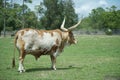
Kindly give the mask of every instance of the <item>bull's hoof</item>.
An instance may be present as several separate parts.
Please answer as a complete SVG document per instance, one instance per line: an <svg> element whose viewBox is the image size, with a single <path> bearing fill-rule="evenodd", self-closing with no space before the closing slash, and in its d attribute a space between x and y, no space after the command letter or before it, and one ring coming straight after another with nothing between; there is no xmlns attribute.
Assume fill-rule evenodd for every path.
<svg viewBox="0 0 120 80"><path fill-rule="evenodd" d="M19 70L17 71L21 73L26 72L25 70Z"/></svg>
<svg viewBox="0 0 120 80"><path fill-rule="evenodd" d="M52 67L51 68L52 70L56 70L56 68Z"/></svg>

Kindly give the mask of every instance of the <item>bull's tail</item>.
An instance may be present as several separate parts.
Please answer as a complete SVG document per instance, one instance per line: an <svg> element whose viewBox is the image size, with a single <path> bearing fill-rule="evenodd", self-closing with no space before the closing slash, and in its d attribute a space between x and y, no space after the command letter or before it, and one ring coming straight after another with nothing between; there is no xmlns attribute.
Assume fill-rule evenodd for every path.
<svg viewBox="0 0 120 80"><path fill-rule="evenodd" d="M18 36L15 36L15 39L14 44L15 42L14 46L14 50L12 62L12 68L16 67L15 66L15 55L16 49L15 45L17 41Z"/></svg>
<svg viewBox="0 0 120 80"><path fill-rule="evenodd" d="M16 67L15 66L15 58L13 58L12 63L12 68Z"/></svg>
<svg viewBox="0 0 120 80"><path fill-rule="evenodd" d="M15 66L15 48L14 46L14 50L12 62L12 68L16 67Z"/></svg>

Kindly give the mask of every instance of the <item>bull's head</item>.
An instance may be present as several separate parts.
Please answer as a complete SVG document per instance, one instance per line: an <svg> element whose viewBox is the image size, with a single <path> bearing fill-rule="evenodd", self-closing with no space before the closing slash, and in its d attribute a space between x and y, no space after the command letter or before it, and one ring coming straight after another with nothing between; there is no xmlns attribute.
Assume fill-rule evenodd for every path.
<svg viewBox="0 0 120 80"><path fill-rule="evenodd" d="M77 43L77 39L76 41L72 32L81 22L81 20L76 24L75 25L70 27L71 28L66 29L64 26L65 22L65 17L60 28L62 29L60 30L62 30L68 35L66 37L68 45L69 44L76 44Z"/></svg>

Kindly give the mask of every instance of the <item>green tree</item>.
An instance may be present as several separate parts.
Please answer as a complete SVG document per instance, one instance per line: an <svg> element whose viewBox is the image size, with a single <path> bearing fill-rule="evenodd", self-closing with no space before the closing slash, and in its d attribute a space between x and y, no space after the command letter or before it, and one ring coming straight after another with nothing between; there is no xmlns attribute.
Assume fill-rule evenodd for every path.
<svg viewBox="0 0 120 80"><path fill-rule="evenodd" d="M40 3L40 5L36 5L35 8L37 17L39 18L39 16L41 16L44 12L43 3Z"/></svg>
<svg viewBox="0 0 120 80"><path fill-rule="evenodd" d="M47 29L54 29L59 28L61 24L64 17L66 17L67 21L66 19L66 25L65 26L69 27L74 24L77 20L77 14L75 14L75 11L73 7L73 3L72 0L44 0L43 3L45 7L46 10L45 11L44 15L41 19L40 22L41 20L42 26L43 26Z"/></svg>
<svg viewBox="0 0 120 80"><path fill-rule="evenodd" d="M114 5L112 6L109 8L108 7L108 11L106 13L106 18L105 16L106 22L106 28L115 29L116 29L120 28L119 26L120 24L120 19L119 21L120 16L118 15L120 15L119 10L117 11L115 6Z"/></svg>
<svg viewBox="0 0 120 80"><path fill-rule="evenodd" d="M4 7L3 4L3 0L0 0L0 35L1 37L1 32L3 29L3 22L4 24L3 19L4 19L3 14L4 16L3 10L4 12L3 7Z"/></svg>
<svg viewBox="0 0 120 80"><path fill-rule="evenodd" d="M42 28L41 23L40 19L39 21L40 17L41 17L45 14L44 13L43 3L39 3L41 4L35 6L35 13L37 17L37 19L36 28L41 29Z"/></svg>
<svg viewBox="0 0 120 80"><path fill-rule="evenodd" d="M105 11L102 7L98 7L97 9L93 9L89 16L89 17L91 20L91 26L95 29L103 29L104 27L103 23L104 25L104 15L103 15Z"/></svg>
<svg viewBox="0 0 120 80"><path fill-rule="evenodd" d="M112 6L109 8L104 9L100 7L97 8L92 10L92 11L86 19L84 19L82 23L84 23L83 27L84 26L85 28L85 25L89 24L90 27L94 29L104 30L106 32L110 31L116 33L119 29L120 31L120 10L117 10L117 7L113 5L114 6Z"/></svg>
<svg viewBox="0 0 120 80"><path fill-rule="evenodd" d="M78 20L78 16L75 12L75 10L73 6L75 4L71 1L73 0L66 0L64 4L64 16L66 16L66 27L69 27L76 23Z"/></svg>
<svg viewBox="0 0 120 80"><path fill-rule="evenodd" d="M29 11L27 14L26 12L24 17L26 22L25 26L28 28L36 28L37 26L37 17L33 11Z"/></svg>
<svg viewBox="0 0 120 80"><path fill-rule="evenodd" d="M22 18L23 16L23 22L22 20L23 24L23 27L21 28L25 28L25 21L24 16L26 15L24 15L26 7L28 6L25 5L25 1L27 3L32 3L32 0L23 0L22 8L23 12Z"/></svg>

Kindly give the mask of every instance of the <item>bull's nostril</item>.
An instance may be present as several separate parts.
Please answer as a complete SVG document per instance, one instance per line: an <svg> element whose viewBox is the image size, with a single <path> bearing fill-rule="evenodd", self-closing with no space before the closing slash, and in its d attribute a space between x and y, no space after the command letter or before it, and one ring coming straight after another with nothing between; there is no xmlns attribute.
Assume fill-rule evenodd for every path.
<svg viewBox="0 0 120 80"><path fill-rule="evenodd" d="M77 44L77 41L75 39L74 43Z"/></svg>

